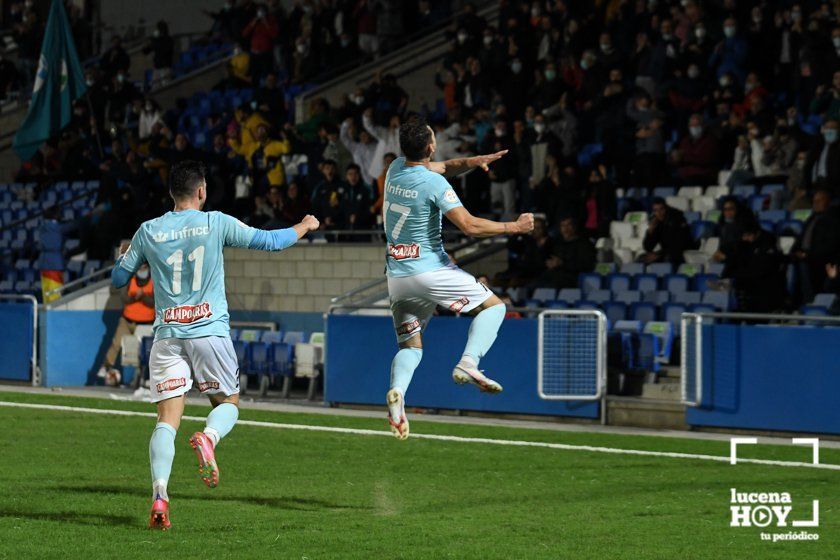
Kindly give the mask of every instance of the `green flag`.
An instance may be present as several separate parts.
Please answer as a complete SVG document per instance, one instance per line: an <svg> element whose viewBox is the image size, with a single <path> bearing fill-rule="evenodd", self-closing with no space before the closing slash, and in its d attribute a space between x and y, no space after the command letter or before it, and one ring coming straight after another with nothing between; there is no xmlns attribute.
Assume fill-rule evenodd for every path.
<svg viewBox="0 0 840 560"><path fill-rule="evenodd" d="M13 148L24 162L30 160L44 142L64 128L72 117L72 102L86 92L83 70L78 58L69 23L61 0L53 0L46 27L32 97L26 118L15 136Z"/></svg>

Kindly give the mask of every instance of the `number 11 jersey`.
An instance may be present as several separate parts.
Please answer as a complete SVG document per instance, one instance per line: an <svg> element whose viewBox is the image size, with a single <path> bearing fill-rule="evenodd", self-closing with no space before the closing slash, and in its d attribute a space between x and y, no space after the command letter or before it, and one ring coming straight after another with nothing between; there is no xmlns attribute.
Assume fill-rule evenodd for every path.
<svg viewBox="0 0 840 560"><path fill-rule="evenodd" d="M386 268L389 277L405 277L431 271L450 265L451 260L444 250L441 235L443 214L462 205L456 193L443 176L419 165L408 166L403 156L393 161L386 174L383 209L383 218L388 247Z"/></svg>
<svg viewBox="0 0 840 560"><path fill-rule="evenodd" d="M133 237L130 248L119 265L132 274L145 262L149 263L153 280L156 316L154 324L155 340L170 338L188 339L209 336L229 336L229 317L225 291L223 250L225 246L248 247L257 230L228 215L218 212L204 212L196 210L170 211L160 217L143 223Z"/></svg>

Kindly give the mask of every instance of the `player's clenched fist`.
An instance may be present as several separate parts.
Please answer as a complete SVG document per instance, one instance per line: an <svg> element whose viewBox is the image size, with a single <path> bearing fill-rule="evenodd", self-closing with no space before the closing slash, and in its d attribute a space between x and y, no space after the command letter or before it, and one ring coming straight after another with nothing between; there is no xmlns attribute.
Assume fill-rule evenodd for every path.
<svg viewBox="0 0 840 560"><path fill-rule="evenodd" d="M309 231L315 231L319 229L320 225L319 220L312 215L306 215L300 223Z"/></svg>
<svg viewBox="0 0 840 560"><path fill-rule="evenodd" d="M517 229L519 233L525 234L533 232L534 227L534 217L533 213L524 213L519 216L516 222Z"/></svg>

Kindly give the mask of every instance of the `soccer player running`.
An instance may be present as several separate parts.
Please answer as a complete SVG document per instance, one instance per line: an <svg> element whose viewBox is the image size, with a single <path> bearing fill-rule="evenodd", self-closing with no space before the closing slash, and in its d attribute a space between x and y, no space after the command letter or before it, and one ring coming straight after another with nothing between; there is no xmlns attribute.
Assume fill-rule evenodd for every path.
<svg viewBox="0 0 840 560"><path fill-rule="evenodd" d="M184 411L185 395L192 387L194 377L200 392L207 395L213 408L208 416L204 430L193 434L189 441L197 454L200 477L209 488L219 484L219 472L214 451L220 440L231 431L238 418L239 370L236 356L229 334L229 315L225 294L223 248L227 246L269 251L278 251L293 245L307 233L320 227L318 220L309 214L292 228L270 231L255 229L224 213L201 211L207 196L204 165L193 160L173 164L170 174L170 193L175 203L174 210L142 224L129 245L125 247L112 272L112 285L123 287L143 263L149 263L155 287L155 307L154 340L149 363L152 400L157 403L158 419L150 441L150 454L153 501L149 524L150 528L167 529L171 526L167 488L175 452L175 437Z"/></svg>
<svg viewBox="0 0 840 560"><path fill-rule="evenodd" d="M409 424L405 414L405 394L414 373L422 358L422 333L438 304L456 312L475 313L463 354L451 375L457 384L469 383L488 393L502 392L501 385L483 374L478 368L479 362L492 346L505 315L505 304L471 275L454 265L444 249L441 234L443 214L468 236L477 237L530 233L534 226L533 214L523 214L514 222L496 222L475 217L466 210L444 176L455 176L477 167L487 170L489 164L503 156L506 150L489 155L435 162L429 161L436 149L435 134L427 124L417 119L401 125L399 132L400 147L405 156L394 160L387 173L384 193L383 216L388 245L387 276L390 304L399 347L391 367L391 387L386 396L391 430L398 439L406 439L409 434Z"/></svg>

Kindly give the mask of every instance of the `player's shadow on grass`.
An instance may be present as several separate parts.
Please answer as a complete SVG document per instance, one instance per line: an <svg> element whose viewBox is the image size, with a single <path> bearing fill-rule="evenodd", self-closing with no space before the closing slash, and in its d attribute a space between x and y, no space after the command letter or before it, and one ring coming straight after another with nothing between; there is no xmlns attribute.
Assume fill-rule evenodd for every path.
<svg viewBox="0 0 840 560"><path fill-rule="evenodd" d="M368 510L373 508L366 506L340 504L314 498L308 498L289 496L237 496L188 492L177 494L178 500L186 500L190 499L223 502L233 501L249 505L256 505L284 509L306 511L331 510ZM140 489L128 488L120 486L98 485L87 485L85 486L58 486L53 489L62 492L92 494L117 494L137 496L147 496L147 492Z"/></svg>
<svg viewBox="0 0 840 560"><path fill-rule="evenodd" d="M41 512L23 511L8 509L0 509L0 518L19 518L37 521L52 521L82 525L99 526L106 525L117 526L121 525L126 526L136 526L137 520L130 516L95 514L76 512Z"/></svg>

